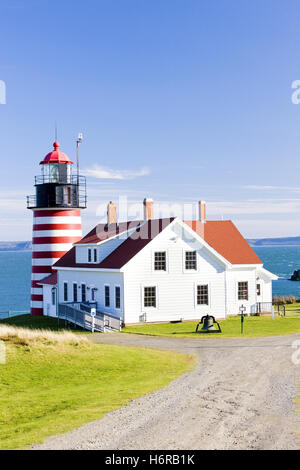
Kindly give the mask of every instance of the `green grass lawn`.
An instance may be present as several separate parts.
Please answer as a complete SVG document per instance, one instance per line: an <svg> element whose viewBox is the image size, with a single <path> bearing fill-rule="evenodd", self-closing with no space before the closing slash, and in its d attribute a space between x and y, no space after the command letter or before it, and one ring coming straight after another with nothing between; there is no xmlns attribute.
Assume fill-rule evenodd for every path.
<svg viewBox="0 0 300 470"><path fill-rule="evenodd" d="M0 365L0 449L23 449L31 444L43 441L46 437L71 430L85 423L102 417L108 412L124 406L132 399L154 391L166 385L172 380L193 367L195 358L183 354L144 349L94 344L87 341L75 343L54 343L50 341L33 341L27 345L11 339L5 341L7 353L6 365Z"/></svg>
<svg viewBox="0 0 300 470"><path fill-rule="evenodd" d="M228 319L219 322L223 333L199 334L195 333L197 322L189 322L175 323L134 325L126 327L122 330L125 333L134 333L158 336L194 337L196 338L227 337L241 337L241 322L240 317L229 317ZM300 332L300 318L288 318L276 317L273 321L271 317L245 317L243 337L255 337L290 334Z"/></svg>
<svg viewBox="0 0 300 470"><path fill-rule="evenodd" d="M0 325L3 324L19 327L34 329L48 329L52 331L57 331L61 329L65 329L65 322L61 319L58 326L58 320L55 318L44 316L34 316L27 314L21 315L12 317L0 320ZM71 327L70 327L74 333L77 330ZM81 328L77 329L82 332Z"/></svg>
<svg viewBox="0 0 300 470"><path fill-rule="evenodd" d="M300 318L300 303L294 303L292 304L287 304L285 305L286 317L296 317Z"/></svg>

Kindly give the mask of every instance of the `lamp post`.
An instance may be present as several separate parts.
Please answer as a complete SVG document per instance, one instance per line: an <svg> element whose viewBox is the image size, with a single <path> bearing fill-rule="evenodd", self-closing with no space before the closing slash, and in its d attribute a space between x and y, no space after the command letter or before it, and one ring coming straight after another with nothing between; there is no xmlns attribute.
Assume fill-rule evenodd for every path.
<svg viewBox="0 0 300 470"><path fill-rule="evenodd" d="M239 309L241 316L241 334L243 334L244 323L244 319L246 308L244 305L241 305Z"/></svg>

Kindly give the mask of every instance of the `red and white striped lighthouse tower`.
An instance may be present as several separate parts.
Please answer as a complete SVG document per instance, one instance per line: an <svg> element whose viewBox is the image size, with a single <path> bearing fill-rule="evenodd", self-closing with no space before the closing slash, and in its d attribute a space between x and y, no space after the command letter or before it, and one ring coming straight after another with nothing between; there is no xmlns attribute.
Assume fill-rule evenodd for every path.
<svg viewBox="0 0 300 470"><path fill-rule="evenodd" d="M48 154L40 163L42 170L41 175L35 177L35 183L36 195L27 197L27 207L33 211L32 265L31 290L31 315L43 315L43 287L37 282L53 272L51 266L71 248L73 244L82 238L81 215L81 209L86 208L86 184L84 176L72 175L72 162L67 155L60 151L58 142L55 142L53 151Z"/></svg>

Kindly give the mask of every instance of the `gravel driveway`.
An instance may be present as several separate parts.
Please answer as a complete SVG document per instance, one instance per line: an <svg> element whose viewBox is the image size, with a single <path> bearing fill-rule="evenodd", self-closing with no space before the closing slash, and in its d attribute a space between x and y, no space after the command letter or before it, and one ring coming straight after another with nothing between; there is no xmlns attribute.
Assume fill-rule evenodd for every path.
<svg viewBox="0 0 300 470"><path fill-rule="evenodd" d="M292 342L300 339L300 334L295 335L248 339L210 338L188 339L155 337L126 334L94 334L92 340L98 343L120 344L160 349L175 350L195 355L199 358L196 368L157 392L135 400L125 407L107 414L104 418L87 424L78 429L65 434L49 438L41 445L33 446L37 449L196 449L300 449L299 437L300 421L296 411L295 399L300 376L300 365L294 366L291 360L293 350L291 346Z"/></svg>

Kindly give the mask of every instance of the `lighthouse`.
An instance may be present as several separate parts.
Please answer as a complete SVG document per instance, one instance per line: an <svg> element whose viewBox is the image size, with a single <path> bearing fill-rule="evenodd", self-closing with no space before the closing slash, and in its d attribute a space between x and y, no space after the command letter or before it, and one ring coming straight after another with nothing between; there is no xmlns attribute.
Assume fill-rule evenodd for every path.
<svg viewBox="0 0 300 470"><path fill-rule="evenodd" d="M27 208L33 211L32 265L31 288L31 315L43 315L43 290L39 282L48 275L52 273L52 267L55 262L71 249L72 245L82 238L81 215L81 209L86 209L86 181L84 176L79 175L78 168L75 175L72 171L73 162L60 150L58 141L53 143L54 150L48 154L40 163L41 167L41 174L35 177L35 195L27 197Z"/></svg>

